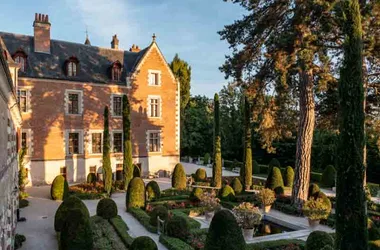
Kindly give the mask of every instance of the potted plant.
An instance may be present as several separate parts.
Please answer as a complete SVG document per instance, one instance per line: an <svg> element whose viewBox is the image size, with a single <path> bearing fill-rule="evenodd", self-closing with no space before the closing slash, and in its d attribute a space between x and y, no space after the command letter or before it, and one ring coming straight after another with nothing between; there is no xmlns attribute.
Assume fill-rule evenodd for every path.
<svg viewBox="0 0 380 250"><path fill-rule="evenodd" d="M270 209L276 198L275 197L275 192L270 189L265 188L265 189L260 190L258 194L258 197L261 202L264 213L269 213Z"/></svg>
<svg viewBox="0 0 380 250"><path fill-rule="evenodd" d="M262 218L262 215L258 207L256 207L250 203L248 202L244 202L237 206L232 209L234 210L232 210L236 217L236 219L239 225L242 229L243 231L243 235L246 241L248 241L252 239L254 234L257 227L260 223Z"/></svg>
<svg viewBox="0 0 380 250"><path fill-rule="evenodd" d="M221 207L220 206L219 202L220 202L219 198L216 197L216 193L213 191L209 193L204 193L201 199L201 207L202 205L205 209L205 217L207 221L211 221L212 218L214 214L215 210L216 210Z"/></svg>
<svg viewBox="0 0 380 250"><path fill-rule="evenodd" d="M327 219L330 213L331 208L321 198L317 198L319 199L311 199L307 201L304 202L302 209L304 215L308 218L309 225L312 229L318 226L321 219Z"/></svg>

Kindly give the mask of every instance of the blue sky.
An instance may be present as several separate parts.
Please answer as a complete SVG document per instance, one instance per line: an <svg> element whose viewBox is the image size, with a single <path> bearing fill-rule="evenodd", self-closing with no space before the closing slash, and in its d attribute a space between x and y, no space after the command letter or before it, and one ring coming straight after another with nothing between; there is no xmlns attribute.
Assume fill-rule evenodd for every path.
<svg viewBox="0 0 380 250"><path fill-rule="evenodd" d="M33 0L23 0L15 1L5 0L0 2L0 30L9 32L32 35L33 33L32 23L34 19L34 13L48 14L52 24L51 33L52 39L64 40L83 43L85 39L85 31L87 26L92 45L104 47L109 47L112 35L117 34L120 41L120 47L127 50L133 43L145 48L150 43L152 34L156 32L157 42L169 63L177 52L182 59L189 62L192 67L192 95L200 94L210 96L219 91L227 81L218 68L224 61L224 55L230 53L228 46L225 41L221 41L217 31L222 30L224 25L232 23L236 19L241 19L244 10L239 6L222 0Z"/></svg>

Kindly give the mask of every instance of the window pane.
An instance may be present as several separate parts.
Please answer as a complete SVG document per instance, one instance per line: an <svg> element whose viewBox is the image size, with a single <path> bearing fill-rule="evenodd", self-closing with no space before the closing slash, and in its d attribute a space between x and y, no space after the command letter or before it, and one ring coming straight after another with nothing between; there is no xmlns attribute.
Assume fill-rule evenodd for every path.
<svg viewBox="0 0 380 250"><path fill-rule="evenodd" d="M72 69L73 64L74 63L70 62L68 64L68 76L72 76L73 74L73 67Z"/></svg>
<svg viewBox="0 0 380 250"><path fill-rule="evenodd" d="M101 153L102 151L101 145L102 143L102 134L100 133L93 133L92 136L92 153Z"/></svg>
<svg viewBox="0 0 380 250"><path fill-rule="evenodd" d="M69 154L79 154L79 133L69 133Z"/></svg>
<svg viewBox="0 0 380 250"><path fill-rule="evenodd" d="M121 116L122 114L122 99L119 95L118 97L114 97L113 100L113 112L115 116Z"/></svg>
<svg viewBox="0 0 380 250"><path fill-rule="evenodd" d="M159 99L151 99L150 102L150 116L153 117L159 117Z"/></svg>
<svg viewBox="0 0 380 250"><path fill-rule="evenodd" d="M159 142L160 144L159 139L159 133L150 133L149 140L149 151L152 152L158 152L160 151Z"/></svg>
<svg viewBox="0 0 380 250"><path fill-rule="evenodd" d="M18 100L20 107L21 111L23 112L27 112L27 91L25 90L19 90L18 93Z"/></svg>
<svg viewBox="0 0 380 250"><path fill-rule="evenodd" d="M24 149L27 149L27 133L23 132L22 135L21 143L21 147Z"/></svg>
<svg viewBox="0 0 380 250"><path fill-rule="evenodd" d="M68 113L71 114L79 114L79 104L78 100L80 95L71 93L69 94L68 109Z"/></svg>
<svg viewBox="0 0 380 250"><path fill-rule="evenodd" d="M113 133L113 151L116 152L122 152L122 133Z"/></svg>

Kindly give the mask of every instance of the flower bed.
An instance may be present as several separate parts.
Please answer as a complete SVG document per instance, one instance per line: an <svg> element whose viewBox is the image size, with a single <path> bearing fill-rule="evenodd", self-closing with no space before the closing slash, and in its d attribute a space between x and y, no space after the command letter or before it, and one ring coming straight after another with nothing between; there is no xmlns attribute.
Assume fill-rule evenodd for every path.
<svg viewBox="0 0 380 250"><path fill-rule="evenodd" d="M83 200L102 199L100 198L106 197L106 194L104 190L104 185L100 182L95 183L95 185L86 183L85 183L74 185L69 187L69 191L70 195L74 195Z"/></svg>

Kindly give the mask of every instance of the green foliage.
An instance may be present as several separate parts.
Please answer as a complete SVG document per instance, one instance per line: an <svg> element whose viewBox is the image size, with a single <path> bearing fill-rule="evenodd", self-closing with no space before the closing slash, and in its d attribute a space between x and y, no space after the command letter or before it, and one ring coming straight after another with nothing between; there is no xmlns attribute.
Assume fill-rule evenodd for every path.
<svg viewBox="0 0 380 250"><path fill-rule="evenodd" d="M65 176L59 175L57 176L56 176L52 183L51 188L51 198L54 200L64 200L69 194L69 187L67 182L64 177Z"/></svg>
<svg viewBox="0 0 380 250"><path fill-rule="evenodd" d="M196 170L195 176L195 180L198 182L204 182L206 180L207 176L206 170L202 168L200 168Z"/></svg>
<svg viewBox="0 0 380 250"><path fill-rule="evenodd" d="M135 239L129 249L130 250L156 250L158 249L156 244L150 237L146 236L140 236Z"/></svg>
<svg viewBox="0 0 380 250"><path fill-rule="evenodd" d="M335 187L336 170L335 169L332 165L328 165L324 171L322 175L322 181L321 181L324 186L329 187Z"/></svg>
<svg viewBox="0 0 380 250"><path fill-rule="evenodd" d="M18 156L18 163L19 167L18 176L18 181L19 191L20 193L24 193L25 191L25 187L27 183L27 172L25 167L25 163L24 159L27 153L27 148L22 148L19 153Z"/></svg>
<svg viewBox="0 0 380 250"><path fill-rule="evenodd" d="M314 196L320 192L320 189L318 185L313 183L309 186L308 194L308 198L311 198L309 197Z"/></svg>
<svg viewBox="0 0 380 250"><path fill-rule="evenodd" d="M367 230L368 228L368 238L370 241L379 240L380 238L380 230L371 219L368 219Z"/></svg>
<svg viewBox="0 0 380 250"><path fill-rule="evenodd" d="M96 174L94 173L89 173L87 176L87 183L91 184L95 184L97 180Z"/></svg>
<svg viewBox="0 0 380 250"><path fill-rule="evenodd" d="M22 247L22 243L26 241L26 237L25 236L20 234L16 234L15 237L14 241L14 245L15 249L18 249Z"/></svg>
<svg viewBox="0 0 380 250"><path fill-rule="evenodd" d="M118 215L119 216L114 217L109 220L110 224L112 225L119 236L125 245L126 247L130 247L134 239L129 235L127 231L129 230L129 229L127 225L122 218Z"/></svg>
<svg viewBox="0 0 380 250"><path fill-rule="evenodd" d="M213 153L214 151L213 159L214 157L213 166L212 185L215 187L221 187L222 181L222 164L221 145L220 124L220 112L219 97L217 93L216 93L214 97L214 148Z"/></svg>
<svg viewBox="0 0 380 250"><path fill-rule="evenodd" d="M96 214L101 217L105 219L110 219L117 216L118 214L118 209L116 204L112 199L108 198L104 198L99 201L97 207Z"/></svg>
<svg viewBox="0 0 380 250"><path fill-rule="evenodd" d="M161 234L159 238L159 241L169 250L195 250L190 245L186 243L182 240L177 238L166 236L168 235L162 234Z"/></svg>
<svg viewBox="0 0 380 250"><path fill-rule="evenodd" d="M186 220L190 230L192 231L195 229L200 229L201 225L198 221L188 216L189 214L189 212L185 210L174 209L176 210L172 210L171 212L173 216L181 217ZM195 209L193 209L189 211L195 211ZM201 209L200 210L201 212Z"/></svg>
<svg viewBox="0 0 380 250"><path fill-rule="evenodd" d="M316 182L319 183L322 181L322 174L320 173L315 172L311 172L310 175L310 179L312 182Z"/></svg>
<svg viewBox="0 0 380 250"><path fill-rule="evenodd" d="M150 216L143 210L139 208L129 208L128 211L131 215L135 218L144 226L146 230L152 233L157 233L157 227L151 225L150 222Z"/></svg>
<svg viewBox="0 0 380 250"><path fill-rule="evenodd" d="M327 233L323 231L313 231L308 237L306 243L306 250L321 250L323 247L328 246L334 247L334 241L332 237Z"/></svg>
<svg viewBox="0 0 380 250"><path fill-rule="evenodd" d="M209 153L206 153L204 156L204 164L209 164L210 162L211 157Z"/></svg>
<svg viewBox="0 0 380 250"><path fill-rule="evenodd" d="M294 239L291 239L287 240L279 240L263 242L250 244L247 245L247 250L280 250L278 249L285 250L299 250L304 249L305 242L301 240ZM294 246L293 248L288 246ZM296 246L298 247L300 248L296 248Z"/></svg>
<svg viewBox="0 0 380 250"><path fill-rule="evenodd" d="M283 195L284 193L284 187L283 186L279 186L275 188L274 188L273 192L274 191L276 195Z"/></svg>
<svg viewBox="0 0 380 250"><path fill-rule="evenodd" d="M241 183L240 179L236 177L237 178L234 178L231 184L231 185L233 189L235 194L237 195L241 193L242 193L243 189L242 183Z"/></svg>
<svg viewBox="0 0 380 250"><path fill-rule="evenodd" d="M161 193L160 188L156 181L150 181L146 186L146 191L147 195L146 199L149 201L156 200L160 198Z"/></svg>
<svg viewBox="0 0 380 250"><path fill-rule="evenodd" d="M162 220L166 221L168 218L168 212L167 208L161 205L159 205L154 208L150 214L150 223L151 225L156 227L157 225L157 217L158 217Z"/></svg>
<svg viewBox="0 0 380 250"><path fill-rule="evenodd" d="M222 250L226 249L233 250L242 250L246 249L246 244L242 234L241 228L239 226L234 216L231 211L227 210L221 210L215 214L211 222L204 249L207 250Z"/></svg>
<svg viewBox="0 0 380 250"><path fill-rule="evenodd" d="M93 241L94 241L93 249L126 249L126 246L130 246L124 241L127 240L131 242L128 244L131 244L133 240L128 234L126 230L127 227L120 217L115 217L109 220L106 220L101 217L95 215L90 218L90 222L92 230ZM122 234L118 234L122 232L121 230L125 230ZM117 221L117 223L115 224L112 223Z"/></svg>
<svg viewBox="0 0 380 250"><path fill-rule="evenodd" d="M28 206L29 205L29 201L25 199L21 199L20 201L19 199L19 208L23 208Z"/></svg>
<svg viewBox="0 0 380 250"><path fill-rule="evenodd" d="M201 199L203 195L203 189L201 188L196 187L195 189L194 187L190 195L190 199L193 201L201 201Z"/></svg>
<svg viewBox="0 0 380 250"><path fill-rule="evenodd" d="M282 177L281 170L277 167L273 167L271 172L267 179L265 186L265 187L273 190L278 187L283 187L284 185Z"/></svg>
<svg viewBox="0 0 380 250"><path fill-rule="evenodd" d="M109 123L109 113L108 106L106 106L104 110L104 121L103 142L103 155L102 159L103 163L103 172L104 178L103 176L104 188L109 197L111 195L112 183L112 171L110 153L110 144Z"/></svg>
<svg viewBox="0 0 380 250"><path fill-rule="evenodd" d="M137 177L141 177L141 172L138 166L134 164L133 165L133 178Z"/></svg>
<svg viewBox="0 0 380 250"><path fill-rule="evenodd" d="M277 158L272 158L272 159L269 163L269 165L268 163L269 168L278 167L276 168L281 168L281 165Z"/></svg>
<svg viewBox="0 0 380 250"><path fill-rule="evenodd" d="M145 206L145 185L143 180L139 177L134 177L131 181L127 190L126 197L126 205L127 209L132 208L144 208Z"/></svg>
<svg viewBox="0 0 380 250"><path fill-rule="evenodd" d="M131 115L130 104L127 95L123 95L123 110L122 114L123 130L123 166L124 186L124 190L127 190L129 183L134 176L133 175L133 170L134 170L132 158L132 153L131 130Z"/></svg>
<svg viewBox="0 0 380 250"><path fill-rule="evenodd" d="M186 240L187 237L190 231L190 228L187 220L184 217L175 215L172 217L167 221L166 228L168 236L173 237L180 238L178 239Z"/></svg>
<svg viewBox="0 0 380 250"><path fill-rule="evenodd" d="M286 187L291 187L293 186L294 176L294 171L292 167L288 166L287 168L286 166L284 177L284 183Z"/></svg>
<svg viewBox="0 0 380 250"><path fill-rule="evenodd" d="M368 242L368 248L369 246L368 250L380 250L380 238L379 240L371 241Z"/></svg>
<svg viewBox="0 0 380 250"><path fill-rule="evenodd" d="M260 166L256 160L254 160L253 163L252 167L253 167L252 173L255 175L260 174Z"/></svg>
<svg viewBox="0 0 380 250"><path fill-rule="evenodd" d="M183 190L186 189L186 173L182 164L178 163L177 163L174 169L172 176L172 187L179 190Z"/></svg>
<svg viewBox="0 0 380 250"><path fill-rule="evenodd" d="M235 198L235 193L231 186L227 185L225 185L219 192L219 196L221 200L230 201L234 200Z"/></svg>

